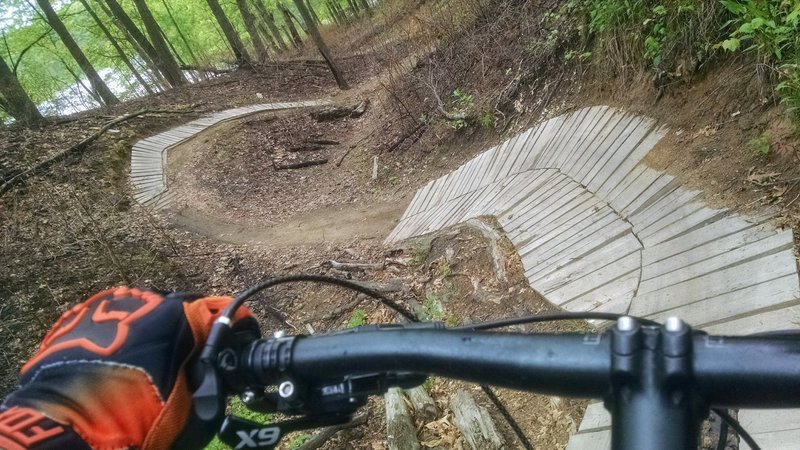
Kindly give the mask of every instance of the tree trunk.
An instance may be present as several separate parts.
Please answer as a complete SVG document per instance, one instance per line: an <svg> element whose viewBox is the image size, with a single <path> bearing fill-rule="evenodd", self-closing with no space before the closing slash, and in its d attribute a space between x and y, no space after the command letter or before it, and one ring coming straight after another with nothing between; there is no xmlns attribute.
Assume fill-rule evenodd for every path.
<svg viewBox="0 0 800 450"><path fill-rule="evenodd" d="M4 60L0 56L0 93L3 97L3 104L7 113L20 123L27 126L36 125L42 122L43 118L35 105L21 85L18 80Z"/></svg>
<svg viewBox="0 0 800 450"><path fill-rule="evenodd" d="M310 0L306 0L305 4L307 8L310 13L313 20L315 24L320 25L321 25L321 22L318 16L312 6L310 2Z"/></svg>
<svg viewBox="0 0 800 450"><path fill-rule="evenodd" d="M282 52L288 50L288 49L274 21L274 17L272 13L268 12L262 1L263 0L254 0L254 4L262 20L268 27L273 39Z"/></svg>
<svg viewBox="0 0 800 450"><path fill-rule="evenodd" d="M355 0L360 2L361 6L362 9L367 12L368 16L371 17L373 16L373 12L369 4L368 0Z"/></svg>
<svg viewBox="0 0 800 450"><path fill-rule="evenodd" d="M108 10L106 12L111 14L120 28L126 35L131 43L140 53L143 59L155 75L163 80L164 75L156 63L158 59L155 49L117 1L118 0L104 0Z"/></svg>
<svg viewBox="0 0 800 450"><path fill-rule="evenodd" d="M169 46L163 36L163 32L153 16L145 1L146 0L133 0L141 18L152 45L156 53L156 57L155 61L160 71L163 73L170 85L174 87L186 84L186 80L183 75L176 60L170 52Z"/></svg>
<svg viewBox="0 0 800 450"><path fill-rule="evenodd" d="M306 26L307 31L309 35L315 43L318 49L331 71L340 89L345 90L349 87L341 71L336 62L333 58L318 29L305 5L303 0L293 0Z"/></svg>
<svg viewBox="0 0 800 450"><path fill-rule="evenodd" d="M100 18L90 6L87 0L80 0L80 2L96 23L98 27L104 34L116 51L120 59L130 71L131 73L148 94L154 94L154 92L135 67L128 56L122 48L116 38L111 33L109 29L105 25Z"/></svg>
<svg viewBox="0 0 800 450"><path fill-rule="evenodd" d="M252 13L246 0L236 0L237 5L241 14L246 30L250 37L258 59L261 62L266 61L269 57L266 47L257 30L255 17Z"/></svg>
<svg viewBox="0 0 800 450"><path fill-rule="evenodd" d="M355 1L353 0L347 0L353 17L356 18L359 16L359 12L358 7Z"/></svg>
<svg viewBox="0 0 800 450"><path fill-rule="evenodd" d="M198 66L199 62L196 56L192 49L192 47L176 21L170 6L166 0L161 0L167 12L169 18L179 36L187 50L194 64Z"/></svg>
<svg viewBox="0 0 800 450"><path fill-rule="evenodd" d="M289 32L291 36L293 43L296 48L302 48L302 40L292 20L292 17L288 9L282 3L278 2L277 5L278 8L281 12L284 18L285 25Z"/></svg>
<svg viewBox="0 0 800 450"><path fill-rule="evenodd" d="M343 24L345 24L349 25L351 22L349 17L341 6L341 5L338 0L332 0L331 4L339 16L340 20Z"/></svg>
<svg viewBox="0 0 800 450"><path fill-rule="evenodd" d="M119 101L104 82L73 38L62 21L55 12L51 4L46 0L36 0L42 10L48 23L57 33L68 50L88 79L93 89L107 106L119 103Z"/></svg>
<svg viewBox="0 0 800 450"><path fill-rule="evenodd" d="M326 2L326 4L329 14L334 22L337 26L341 26L342 24L337 14L331 5L330 1Z"/></svg>
<svg viewBox="0 0 800 450"><path fill-rule="evenodd" d="M244 46L239 36L221 7L218 0L206 0L210 8L229 44L234 54L234 56L239 64L250 64L251 59Z"/></svg>

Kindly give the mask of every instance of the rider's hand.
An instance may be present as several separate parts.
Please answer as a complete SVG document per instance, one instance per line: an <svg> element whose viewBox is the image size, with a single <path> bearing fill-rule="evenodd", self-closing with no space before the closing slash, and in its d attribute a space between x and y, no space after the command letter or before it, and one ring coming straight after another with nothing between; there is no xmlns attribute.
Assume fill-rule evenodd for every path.
<svg viewBox="0 0 800 450"><path fill-rule="evenodd" d="M0 448L13 450L26 448L113 449L133 448L160 449L170 448L185 427L190 416L192 387L187 375L187 366L204 342L213 321L230 301L230 297L212 297L200 298L177 294L163 296L157 292L121 287L99 293L62 315L47 335L36 354L23 366L19 389L10 395L0 407ZM257 323L243 307L236 316L237 328L257 334Z"/></svg>

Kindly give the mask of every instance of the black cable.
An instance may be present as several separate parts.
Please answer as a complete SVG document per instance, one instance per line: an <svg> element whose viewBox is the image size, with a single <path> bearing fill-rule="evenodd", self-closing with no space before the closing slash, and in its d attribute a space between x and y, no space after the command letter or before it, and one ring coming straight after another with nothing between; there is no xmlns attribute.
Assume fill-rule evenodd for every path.
<svg viewBox="0 0 800 450"><path fill-rule="evenodd" d="M711 410L716 414L736 432L747 444L752 450L761 450L760 446L756 443L750 435L741 425L738 421L731 416L723 409L715 409L717 408Z"/></svg>
<svg viewBox="0 0 800 450"><path fill-rule="evenodd" d="M523 324L553 321L576 320L587 320L591 319L600 320L615 320L626 316L622 314L595 312L559 312L553 313L539 314L513 318L502 319L474 324L463 325L449 329L456 330L485 330ZM648 319L630 316L645 325L653 325L658 326L658 323Z"/></svg>
<svg viewBox="0 0 800 450"><path fill-rule="evenodd" d="M721 420L719 432L719 438L717 446L717 450L726 450L728 437L728 426L727 421Z"/></svg>
<svg viewBox="0 0 800 450"><path fill-rule="evenodd" d="M384 305L397 312L411 322L415 322L419 321L415 316L385 296L358 283L351 281L328 276L308 274L298 274L266 279L250 287L235 297L228 307L223 312L221 316L231 320L236 311L246 300L262 290L271 287L282 284L297 282L316 282L334 285L351 289L377 299Z"/></svg>
<svg viewBox="0 0 800 450"><path fill-rule="evenodd" d="M505 419L514 432L516 434L522 445L527 450L534 450L534 448L518 424L490 387L485 385L479 385L483 391Z"/></svg>

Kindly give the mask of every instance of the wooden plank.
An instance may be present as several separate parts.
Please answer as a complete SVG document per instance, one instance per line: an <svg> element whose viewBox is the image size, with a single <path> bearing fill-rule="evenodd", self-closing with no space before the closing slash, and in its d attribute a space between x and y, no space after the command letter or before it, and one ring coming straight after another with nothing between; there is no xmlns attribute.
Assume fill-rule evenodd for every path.
<svg viewBox="0 0 800 450"><path fill-rule="evenodd" d="M750 434L755 442L761 448L767 450L797 450L800 439L800 429L794 429L775 432L760 433ZM739 450L752 450L744 441L740 441Z"/></svg>
<svg viewBox="0 0 800 450"><path fill-rule="evenodd" d="M553 206L558 208L548 213L544 213L544 218L535 218L525 224L520 224L520 231L515 234L514 241L521 245L539 238L555 230L563 229L563 223L598 204L599 200L590 193L578 187L577 195L573 196L564 196L567 202ZM525 229L525 226L535 225L531 228Z"/></svg>
<svg viewBox="0 0 800 450"><path fill-rule="evenodd" d="M740 318L736 318L730 321L717 323L709 326L705 326L702 328L710 334L725 335L744 335L764 331L770 331L790 329L797 329L797 324L800 323L800 307L796 306L791 306L772 311L764 312L751 316Z"/></svg>
<svg viewBox="0 0 800 450"><path fill-rule="evenodd" d="M638 231L645 229L650 225L663 218L674 213L679 213L681 209L691 202L700 193L697 191L689 191L679 187L670 193L664 196L649 207L643 210L639 213L628 216L628 220L634 225L634 229ZM695 211L690 209L689 212ZM696 205L692 207L698 208Z"/></svg>
<svg viewBox="0 0 800 450"><path fill-rule="evenodd" d="M616 185L612 191L602 197L617 210L617 206L614 202L619 196L643 175L648 168L643 164L638 164L632 171L625 175L625 177ZM653 176L653 180L658 176L658 172L650 170L656 175ZM641 186L641 190L645 189Z"/></svg>
<svg viewBox="0 0 800 450"><path fill-rule="evenodd" d="M609 429L601 431L586 433L580 433L570 436L566 449L567 450L611 450L611 433Z"/></svg>
<svg viewBox="0 0 800 450"><path fill-rule="evenodd" d="M740 220L727 220L718 222L705 226L714 230L699 229L695 232L685 235L683 239L672 241L652 247L645 247L643 254L643 280L650 279L734 250L738 248L769 237L775 235L776 231L770 227L757 226ZM733 229L727 228L732 225L742 227Z"/></svg>
<svg viewBox="0 0 800 450"><path fill-rule="evenodd" d="M520 166L520 170L538 169L547 168L538 163L543 151L555 134L558 128L561 124L560 118L552 118L538 125L535 132L530 136L530 141L525 143L525 147L529 151Z"/></svg>
<svg viewBox="0 0 800 450"><path fill-rule="evenodd" d="M611 241L598 250L583 257L567 261L564 265L549 267L536 274L532 274L530 281L538 287L541 291L546 292L567 284L585 274L590 273L615 260L641 250L640 242L631 234L626 234Z"/></svg>
<svg viewBox="0 0 800 450"><path fill-rule="evenodd" d="M594 128L600 116L602 116L603 108L590 107L581 109L576 113L580 114L572 125L572 129L567 134L563 140L558 145L562 148L551 164L562 170L565 166L574 164L577 156L582 153L581 149L578 147L578 143L583 141Z"/></svg>
<svg viewBox="0 0 800 450"><path fill-rule="evenodd" d="M564 142L573 134L575 129L579 123L580 118L586 111L583 109L560 116L562 118L560 126L548 145L543 151L540 160L540 164L546 167L560 168L557 162L562 153L565 149Z"/></svg>
<svg viewBox="0 0 800 450"><path fill-rule="evenodd" d="M594 150L593 144L598 134L605 128L609 121L620 112L612 107L597 107L602 109L601 114L595 120L591 127L575 144L575 150L570 156L568 161L561 165L561 170L566 174L573 176L576 174L576 166L578 162L585 158L587 153Z"/></svg>
<svg viewBox="0 0 800 450"><path fill-rule="evenodd" d="M792 252L782 252L763 257L728 268L660 289L639 295L632 306L631 314L644 316L668 310L718 296L760 283L796 273L796 262Z"/></svg>
<svg viewBox="0 0 800 450"><path fill-rule="evenodd" d="M641 268L641 258L640 253L638 250L617 260L609 260L607 265L574 279L567 284L544 293L548 300L559 305L563 305L571 301L587 295L603 286L611 284L623 286L623 283L619 282L620 278L635 274L638 280L638 274ZM632 287L629 287L625 290L632 290L636 289L636 282Z"/></svg>
<svg viewBox="0 0 800 450"><path fill-rule="evenodd" d="M704 209L704 203L700 201L690 201L686 203L677 203L677 208L666 214L660 217L655 217L649 224L638 226L634 223L638 235L645 237L668 226L681 221ZM631 218L632 223L635 221Z"/></svg>
<svg viewBox="0 0 800 450"><path fill-rule="evenodd" d="M472 177L472 181L467 189L467 190L472 191L481 187L481 181L485 172L486 168L487 160L491 158L494 153L495 149L494 147L482 153L476 157L476 168L474 173Z"/></svg>
<svg viewBox="0 0 800 450"><path fill-rule="evenodd" d="M532 273L537 273L545 267L561 265L568 260L581 257L597 248L598 244L596 236L603 242L609 241L623 234L631 232L629 224L621 221L611 212L605 212L604 214L592 215L578 223L574 228L547 242L533 242L517 248L525 269L526 276Z"/></svg>
<svg viewBox="0 0 800 450"><path fill-rule="evenodd" d="M652 315L648 318L658 321L664 321L667 317L676 316L682 318L694 327L705 328L714 324L726 322L739 318L758 315L768 310L797 304L800 297L800 285L797 274L790 274L745 288L681 307Z"/></svg>
<svg viewBox="0 0 800 450"><path fill-rule="evenodd" d="M752 433L757 434L790 430L797 430L800 426L800 409L792 409L750 410L739 410L738 419L743 428ZM799 440L794 442L800 442Z"/></svg>
<svg viewBox="0 0 800 450"><path fill-rule="evenodd" d="M527 154L528 150L526 145L535 129L531 128L519 134L512 147L506 154L508 156L503 159L501 168L497 175L498 179L514 175L520 172L519 165Z"/></svg>
<svg viewBox="0 0 800 450"><path fill-rule="evenodd" d="M447 174L436 179L433 183L431 191L431 195L427 198L422 210L425 211L430 209L437 205L441 199L442 189L444 185L447 181L447 177L451 174Z"/></svg>
<svg viewBox="0 0 800 450"><path fill-rule="evenodd" d="M571 172L571 176L578 182L581 182L592 169L596 163L613 143L615 142L628 126L631 118L627 113L620 112L609 120L605 127L600 130L590 144L591 151L585 152L577 160Z"/></svg>
<svg viewBox="0 0 800 450"><path fill-rule="evenodd" d="M643 211L648 208L654 203L660 200L665 196L669 194L680 186L677 180L673 177L663 173L659 178L654 181L650 186L621 210L621 214L624 218Z"/></svg>
<svg viewBox="0 0 800 450"><path fill-rule="evenodd" d="M539 189L551 184L560 179L562 175L557 170L551 169L536 169L538 170L524 172L515 176L513 183L509 183L505 188L498 193L497 197L491 200L491 207L486 211L491 214L500 217L513 210Z"/></svg>
<svg viewBox="0 0 800 450"><path fill-rule="evenodd" d="M581 188L565 176L560 175L554 184L549 185L543 185L541 189L531 193L526 202L503 214L503 225L506 230L510 232L521 225L532 226L536 224L528 219L535 216L537 212L547 208L554 203L564 201L564 196L568 196L572 192L576 192Z"/></svg>
<svg viewBox="0 0 800 450"><path fill-rule="evenodd" d="M639 238L644 242L646 246L653 246L666 241L681 237L686 234L715 222L731 212L725 209L711 209L705 207L679 220L674 222L663 228L648 235L638 234Z"/></svg>
<svg viewBox="0 0 800 450"><path fill-rule="evenodd" d="M617 166L617 169L605 176L606 180L597 188L596 193L602 198L607 198L610 193L620 183L624 181L626 176L638 166L640 162L663 137L666 133L666 129L662 127L654 127L637 145Z"/></svg>
<svg viewBox="0 0 800 450"><path fill-rule="evenodd" d="M614 307L624 306L623 311L626 311L628 306L633 299L638 280L638 272L634 270L632 271L624 272L617 270L614 278L606 278L603 284L594 284L591 289L565 302L558 304L563 308L569 311L584 311L609 310L611 304ZM634 258L636 255L632 255L628 258ZM547 294L549 299L552 294Z"/></svg>
<svg viewBox="0 0 800 450"><path fill-rule="evenodd" d="M511 147L511 141L516 138L516 136L503 142L493 149L491 157L485 162L485 169L481 178L480 187L497 181L496 175L499 172L501 161Z"/></svg>
<svg viewBox="0 0 800 450"><path fill-rule="evenodd" d="M624 131L607 147L605 151L597 160L592 168L582 177L577 180L584 184L591 192L596 192L599 187L606 179L611 172L615 170L624 159L628 156L630 152L644 137L650 128L646 126L647 120L638 116L631 119Z"/></svg>
<svg viewBox="0 0 800 450"><path fill-rule="evenodd" d="M457 191L456 187L460 184L461 178L463 175L463 171L464 167L463 165L451 172L448 178L448 182L443 186L442 190L442 194L440 202L445 202L452 199L464 194L466 191L463 192Z"/></svg>
<svg viewBox="0 0 800 450"><path fill-rule="evenodd" d="M588 405L578 429L579 433L583 433L611 428L611 416L602 402L596 402Z"/></svg>
<svg viewBox="0 0 800 450"><path fill-rule="evenodd" d="M506 228L516 215L529 205L537 201L539 197L567 183L569 180L557 171L552 169L547 171L539 178L527 185L520 185L518 189L514 189L509 191L498 200L500 204L495 215Z"/></svg>
<svg viewBox="0 0 800 450"><path fill-rule="evenodd" d="M419 213L425 210L424 207L427 202L432 190L435 180L430 180L423 188L422 193L419 199L414 201L416 202L411 204L415 206L411 211L411 215Z"/></svg>
<svg viewBox="0 0 800 450"><path fill-rule="evenodd" d="M614 199L608 198L609 202L624 218L627 214L625 209L635 203L644 203L672 182L673 177L651 169L646 167L642 174L638 177L627 187L622 191ZM677 185L677 182L671 184Z"/></svg>

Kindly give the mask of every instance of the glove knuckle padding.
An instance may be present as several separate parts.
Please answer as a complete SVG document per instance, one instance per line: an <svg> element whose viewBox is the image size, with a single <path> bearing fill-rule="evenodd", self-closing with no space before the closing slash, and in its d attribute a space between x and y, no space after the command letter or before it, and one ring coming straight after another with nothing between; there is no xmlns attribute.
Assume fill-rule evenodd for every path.
<svg viewBox="0 0 800 450"><path fill-rule="evenodd" d="M230 301L229 297L210 298L184 303L176 296L163 296L155 292L121 287L101 292L64 314L47 335L36 354L23 368L20 389L9 397L4 404L5 408L16 406L33 408L58 423L70 426L90 446L97 449L138 448L168 448L184 427L189 413L191 398L184 367L195 349L204 342L212 322ZM239 317L247 316L247 311L242 311Z"/></svg>

